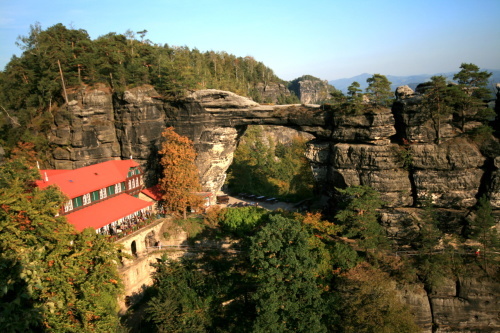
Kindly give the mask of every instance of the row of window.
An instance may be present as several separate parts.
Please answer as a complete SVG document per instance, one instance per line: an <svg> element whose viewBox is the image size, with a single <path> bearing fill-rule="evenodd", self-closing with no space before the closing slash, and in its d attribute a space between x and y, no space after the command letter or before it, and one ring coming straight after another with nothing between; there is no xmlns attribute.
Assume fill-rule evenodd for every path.
<svg viewBox="0 0 500 333"><path fill-rule="evenodd" d="M107 198L109 196L120 193L126 190L126 186L125 182L121 182L96 191L91 192L81 196L68 200L64 206L64 212L68 212L76 208L87 205L93 202ZM143 184L142 176L141 177L128 180L128 188L131 189L136 188Z"/></svg>
<svg viewBox="0 0 500 333"><path fill-rule="evenodd" d="M130 171L128 173L127 178L129 178L135 175L139 175L140 173L140 172L139 168L132 168L134 169L130 169Z"/></svg>

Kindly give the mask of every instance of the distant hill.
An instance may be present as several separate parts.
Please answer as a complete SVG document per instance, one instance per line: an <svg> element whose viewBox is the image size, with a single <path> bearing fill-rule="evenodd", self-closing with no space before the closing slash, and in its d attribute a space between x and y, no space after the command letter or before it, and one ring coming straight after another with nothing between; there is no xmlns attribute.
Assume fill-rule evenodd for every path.
<svg viewBox="0 0 500 333"><path fill-rule="evenodd" d="M426 74L422 74L407 76L402 76L386 75L387 79L392 82L391 88L394 90L399 86L406 85L410 86L414 90L418 84L424 82L429 81L431 77L437 75L441 75L446 76L448 80L453 81L453 75L457 72L449 72L447 73ZM351 82L357 81L360 85L363 90L368 86L366 79L372 76L374 74L365 73L349 78L345 78L334 80L329 81L329 84L333 85L337 89L343 91L345 94L347 91L347 87L353 83ZM500 70L486 69L488 71L494 73L490 79L491 84L490 87L494 92L496 83L500 83Z"/></svg>

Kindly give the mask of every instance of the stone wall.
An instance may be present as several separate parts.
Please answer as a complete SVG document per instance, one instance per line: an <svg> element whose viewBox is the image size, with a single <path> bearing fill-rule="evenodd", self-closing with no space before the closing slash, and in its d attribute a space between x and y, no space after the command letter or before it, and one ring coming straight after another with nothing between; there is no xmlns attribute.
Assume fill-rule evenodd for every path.
<svg viewBox="0 0 500 333"><path fill-rule="evenodd" d="M116 242L123 247L122 251L131 257L128 259L123 259L119 266L119 271L124 287L124 293L119 300L120 309L120 313L124 313L127 308L126 301L127 296L133 303L141 297L145 288L153 284L152 275L154 268L151 264L156 263L159 258L166 254L171 258L177 258L184 254L184 250L178 246L185 245L187 238L187 234L172 223L172 218L164 218L133 233L124 237Z"/></svg>

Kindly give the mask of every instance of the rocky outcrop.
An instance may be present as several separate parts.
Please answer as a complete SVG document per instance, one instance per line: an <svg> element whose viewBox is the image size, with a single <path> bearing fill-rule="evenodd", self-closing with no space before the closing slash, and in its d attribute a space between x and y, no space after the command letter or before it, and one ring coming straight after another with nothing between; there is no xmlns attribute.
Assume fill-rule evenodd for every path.
<svg viewBox="0 0 500 333"><path fill-rule="evenodd" d="M284 84L271 82L272 83L259 83L255 86L255 90L259 93L259 101L263 103L277 103L281 100L285 100L291 96L291 92L288 89Z"/></svg>
<svg viewBox="0 0 500 333"><path fill-rule="evenodd" d="M115 128L115 117L111 91L102 84L91 88L87 87L72 91L68 95L70 101L66 109L62 109L54 114L55 122L49 140L57 147L53 151L53 157L54 167L60 169L72 169L112 159L118 159L122 156L120 146Z"/></svg>
<svg viewBox="0 0 500 333"><path fill-rule="evenodd" d="M297 95L301 103L306 104L318 104L330 98L330 93L333 88L326 80L322 80L307 75L292 81L290 85L290 89Z"/></svg>
<svg viewBox="0 0 500 333"><path fill-rule="evenodd" d="M348 186L364 185L368 185L380 192L383 199L388 207L401 206L411 206L413 202L411 187L408 171L402 168L397 156L394 152L394 145L387 145L381 146L362 144L353 145L349 144L339 143L332 146L332 152L329 165L330 169L329 174L332 187L344 188Z"/></svg>
<svg viewBox="0 0 500 333"><path fill-rule="evenodd" d="M412 162L414 170L413 175L418 198L422 201L431 196L434 204L441 207L456 208L467 208L471 207L475 204L476 200L475 196L479 193L479 188L484 172L482 168L486 159L480 152L476 145L463 138L455 138L440 145L430 144L420 144L410 145L409 150L412 157Z"/></svg>
<svg viewBox="0 0 500 333"><path fill-rule="evenodd" d="M491 151L487 153L452 123L452 119L443 119L440 130L441 143L436 145L436 130L433 123L420 110L421 95L405 88L397 89L398 98L392 109L375 109L362 114L335 113L313 105L261 105L251 100L232 93L210 89L192 92L174 103L162 99L152 86L141 86L130 89L120 95L113 94L104 84L70 91L68 105L54 113L54 124L49 138L52 144L52 163L55 168L75 168L107 160L133 157L146 167L151 185L158 177L158 153L163 129L172 125L179 134L189 137L194 143L198 155L196 160L203 189L215 193L224 185L226 169L230 166L239 139L249 125L266 125L276 141L288 139L300 131L309 139L307 156L312 164L313 172L326 195L333 196L335 188L356 185L368 185L379 191L386 204L381 219L390 237L401 242L413 228L418 228L418 207L426 198L431 198L435 206L443 209L450 224L450 230L460 230L461 222L475 204L478 197L484 194L488 196L497 216L500 209L500 159L498 152ZM427 292L422 289L405 291L402 297L419 309L419 324L428 330L433 324L443 332L471 331L479 327L498 329L498 319L494 319L493 309L499 307L481 288L483 281L462 280L449 283L447 288ZM491 294L498 298L498 286L491 286Z"/></svg>
<svg viewBox="0 0 500 333"><path fill-rule="evenodd" d="M434 324L437 328L436 332L496 332L500 331L500 327L499 314L498 310L500 306L500 285L489 278L486 277L482 278L471 278L451 280L447 280L440 286L429 292L429 299L433 313L434 320Z"/></svg>
<svg viewBox="0 0 500 333"><path fill-rule="evenodd" d="M403 300L412 310L418 325L427 333L446 333L481 332L491 333L500 331L500 322L498 318L498 309L500 305L500 287L498 283L487 277L480 278L446 279L439 286L427 291L422 284L415 284L402 286L400 293Z"/></svg>
<svg viewBox="0 0 500 333"><path fill-rule="evenodd" d="M263 105L233 93L209 89L191 92L183 99L173 104L162 99L152 86L141 86L127 90L120 96L113 94L103 85L83 88L70 92L68 109L55 114L55 122L50 139L56 148L52 151L54 168L74 168L106 160L132 157L140 161L149 171L150 180L154 183L162 130L169 125L175 127L177 132L192 139L198 153L197 163L204 190L215 192L222 186L239 137L248 125L263 125L283 126L314 135L315 140L310 141L310 157L315 175L330 194L336 186L368 185L380 191L388 207L407 207L418 204L425 198L432 197L436 206L448 208L468 209L474 205L481 191L486 191L495 209L500 206L499 176L498 165L491 157L484 156L475 143L470 141L449 121L443 120L440 132L442 143L435 145L436 133L432 123L419 110L420 96L409 89L401 88L397 90L398 99L392 109L377 109L361 114L347 114L325 110L317 106L305 105L287 105L283 106ZM394 143L404 138L406 145Z"/></svg>

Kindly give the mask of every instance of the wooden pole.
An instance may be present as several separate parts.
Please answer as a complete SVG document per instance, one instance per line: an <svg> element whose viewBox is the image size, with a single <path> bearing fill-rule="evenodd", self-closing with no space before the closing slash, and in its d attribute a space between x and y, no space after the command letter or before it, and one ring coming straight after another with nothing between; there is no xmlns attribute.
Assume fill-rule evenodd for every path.
<svg viewBox="0 0 500 333"><path fill-rule="evenodd" d="M65 99L67 106L69 103L68 98L65 85L63 74L61 66L59 59L57 60L58 64L60 73L62 84Z"/></svg>

